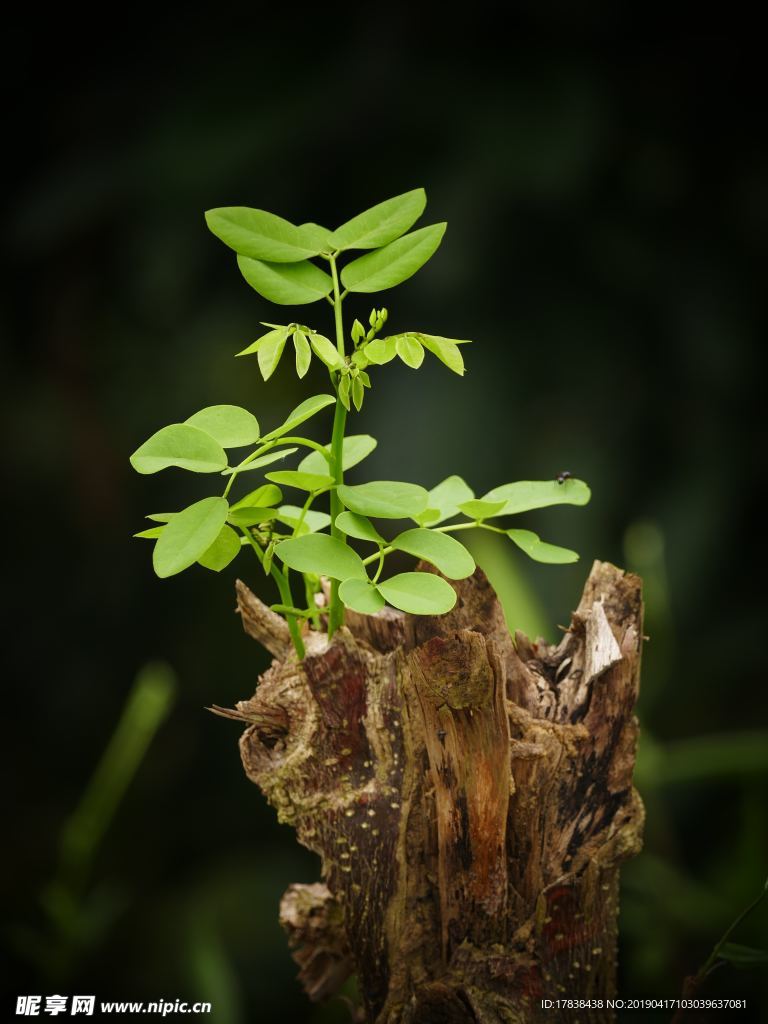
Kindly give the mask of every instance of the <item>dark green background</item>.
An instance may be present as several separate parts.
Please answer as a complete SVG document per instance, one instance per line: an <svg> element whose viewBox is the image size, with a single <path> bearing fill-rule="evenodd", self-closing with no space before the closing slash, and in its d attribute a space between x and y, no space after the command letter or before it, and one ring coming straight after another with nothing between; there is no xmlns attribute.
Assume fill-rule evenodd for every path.
<svg viewBox="0 0 768 1024"><path fill-rule="evenodd" d="M384 296L392 327L474 339L463 380L429 357L418 373L394 363L378 373L358 426L381 439L364 476L434 483L455 471L481 492L507 480L552 478L564 468L590 481L594 497L588 508L546 510L520 523L583 553L575 567L536 566L511 549L485 551L516 625L566 623L593 557L640 570L648 580L647 648L639 713L644 730L638 781L649 811L646 851L623 872L621 994L673 995L768 874L768 825L763 587L760 572L763 378L759 370L768 226L768 183L761 70L734 39L692 36L642 45L631 30L546 4L509 25L434 22L418 13L363 15L337 27L334 14L247 15L216 8L176 20L149 14L110 28L64 20L9 31L4 73L6 169L3 446L17 511L5 535L5 749L18 806L4 829L4 925L10 994L88 992L104 998L212 998L218 1024L280 1020L342 1021L345 1008L307 1008L276 920L278 897L291 881L317 879L317 859L297 846L240 771L236 727L201 710L249 696L266 659L232 615L234 574L270 594L248 557L217 577L200 569L163 582L152 576L149 545L129 539L147 513L210 494L209 481L172 472L148 480L131 473L127 456L155 429L214 402L245 404L271 425L307 393L287 363L265 387L254 361L231 358L275 312L242 282L230 253L204 229L204 209L247 204L332 227L375 202L423 184L430 198L425 222L449 221L442 249L416 278ZM139 668L152 658L167 659L179 676L178 701L143 763L97 858L89 899L105 923L63 980L46 976L34 954L51 936L37 896L55 869L58 830L86 785ZM706 992L751 998L747 1019L760 1019L761 979L727 967L716 974ZM767 945L768 906L738 934L739 941ZM328 307L317 305L299 315L329 330ZM313 367L310 387L322 391L328 378ZM371 304L353 301L351 311L366 316Z"/></svg>

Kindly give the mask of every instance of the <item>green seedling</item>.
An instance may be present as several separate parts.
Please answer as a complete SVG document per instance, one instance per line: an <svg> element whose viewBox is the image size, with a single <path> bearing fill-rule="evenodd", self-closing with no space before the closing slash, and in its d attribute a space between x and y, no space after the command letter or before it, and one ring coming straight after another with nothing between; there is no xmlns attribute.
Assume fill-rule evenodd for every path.
<svg viewBox="0 0 768 1024"><path fill-rule="evenodd" d="M248 547L277 586L279 601L274 607L286 617L298 658L304 657L303 630L319 627L325 615L329 638L343 624L345 608L374 615L387 603L410 614L439 615L455 605L456 594L446 579L464 579L475 570L471 554L452 534L479 529L506 535L523 553L540 562L558 564L577 561L577 553L542 541L535 532L498 525L507 517L551 505L586 505L591 493L584 482L565 474L554 480L506 483L478 498L461 477L453 475L429 489L414 483L388 480L346 485L345 472L369 456L378 442L367 433L347 433L348 419L360 412L381 366L398 359L416 371L429 353L459 376L465 371L461 346L469 342L410 330L387 335L388 309L373 307L365 322L355 318L347 335L343 304L352 296L382 292L407 280L434 255L445 233L445 222L411 230L427 205L424 189L417 189L374 206L333 231L311 223L297 226L266 211L241 207L214 209L205 214L209 229L235 253L241 274L256 293L279 306L296 306L327 302L333 310L333 341L315 325L264 323L265 332L237 355L256 356L262 378L269 381L287 350L293 351L297 376L304 378L314 358L325 366L330 378L329 392L308 397L277 426L265 431L254 413L233 405L212 406L154 433L130 458L137 472L148 475L170 467L225 477L221 491L176 512L149 515L155 525L136 535L155 541L153 563L158 577L169 577L197 564L218 573ZM397 550L434 566L440 574L417 570L385 577L386 558ZM301 426L333 407L331 438L325 445L305 436ZM302 449L310 449L294 469L282 464ZM409 527L392 535L387 522L410 520ZM293 573L302 575L300 604L295 603ZM283 489L300 493L294 504L283 504ZM243 482L251 489L235 500L233 491ZM321 578L331 581L326 604ZM239 459L229 455L232 449L249 451Z"/></svg>

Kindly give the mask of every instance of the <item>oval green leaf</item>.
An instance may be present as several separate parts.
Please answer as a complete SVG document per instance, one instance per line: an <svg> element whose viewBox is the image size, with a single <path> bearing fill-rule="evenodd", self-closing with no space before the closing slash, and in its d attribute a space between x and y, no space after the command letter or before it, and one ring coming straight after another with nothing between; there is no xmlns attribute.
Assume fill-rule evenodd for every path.
<svg viewBox="0 0 768 1024"><path fill-rule="evenodd" d="M344 361L339 354L337 349L329 339L322 335L312 332L309 339L312 348L323 363L331 369L339 368L344 365Z"/></svg>
<svg viewBox="0 0 768 1024"><path fill-rule="evenodd" d="M518 481L494 488L485 495L483 500L505 502L501 515L515 514L538 508L561 504L584 505L590 501L591 493L586 483L577 479L566 479L562 485L555 480L543 481Z"/></svg>
<svg viewBox="0 0 768 1024"><path fill-rule="evenodd" d="M415 614L427 614L432 615L443 614L451 610L456 602L456 594L452 587L442 578L431 573L417 572L407 572L395 576L384 582L377 585L379 591L389 604L403 611Z"/></svg>
<svg viewBox="0 0 768 1024"><path fill-rule="evenodd" d="M278 216L262 210L243 207L227 207L208 210L204 216L211 232L237 253L250 258L278 263L293 263L305 260L318 254L323 249L323 244L317 244L321 237L315 231L316 225L305 225L300 228Z"/></svg>
<svg viewBox="0 0 768 1024"><path fill-rule="evenodd" d="M227 457L221 445L207 433L197 427L186 424L171 424L158 431L136 450L130 458L130 463L136 471L142 474L152 474L170 467L177 467L193 472L203 473L220 472L227 466Z"/></svg>
<svg viewBox="0 0 768 1024"><path fill-rule="evenodd" d="M257 419L246 409L231 405L219 405L205 408L188 418L185 422L204 431L214 438L223 448L238 447L254 443L259 439L259 425Z"/></svg>
<svg viewBox="0 0 768 1024"><path fill-rule="evenodd" d="M463 375L465 371L464 362L458 344L470 343L466 341L460 342L450 339L419 333L417 336L422 345L432 353L451 370L459 375Z"/></svg>
<svg viewBox="0 0 768 1024"><path fill-rule="evenodd" d="M422 346L414 336L406 334L397 336L396 343L396 350L398 355L405 364L414 369L418 369L422 364L424 357L424 350Z"/></svg>
<svg viewBox="0 0 768 1024"><path fill-rule="evenodd" d="M504 501L492 501L484 499L472 499L459 503L457 506L460 512L472 519L479 520L502 514L504 507Z"/></svg>
<svg viewBox="0 0 768 1024"><path fill-rule="evenodd" d="M323 394L310 397L296 407L281 425L263 437L261 441L268 441L282 436L320 411L330 405L335 404L335 397L327 394Z"/></svg>
<svg viewBox="0 0 768 1024"><path fill-rule="evenodd" d="M394 241L382 248L361 257L344 267L341 276L343 286L352 292L363 293L377 292L398 285L409 278L424 265L438 248L446 228L445 222L420 229Z"/></svg>
<svg viewBox="0 0 768 1024"><path fill-rule="evenodd" d="M531 558L539 562L551 564L568 564L578 561L579 555L574 551L560 547L541 541L537 534L531 531L520 529L510 529L505 531L510 539Z"/></svg>
<svg viewBox="0 0 768 1024"><path fill-rule="evenodd" d="M339 514L335 521L337 527L348 536L377 544L385 543L384 539L378 532L370 521L366 517L347 511Z"/></svg>
<svg viewBox="0 0 768 1024"><path fill-rule="evenodd" d="M342 582L339 588L339 596L346 607L363 614L375 614L385 606L384 599L375 587L370 582L357 579L347 579Z"/></svg>
<svg viewBox="0 0 768 1024"><path fill-rule="evenodd" d="M229 526L224 525L213 543L197 561L202 566L212 571L219 572L232 562L241 550L240 537Z"/></svg>
<svg viewBox="0 0 768 1024"><path fill-rule="evenodd" d="M346 222L332 233L331 242L337 250L352 249L369 249L381 247L399 237L411 227L421 215L426 205L426 195L424 189L420 188L380 203Z"/></svg>
<svg viewBox="0 0 768 1024"><path fill-rule="evenodd" d="M401 534L390 543L393 548L406 552L433 564L446 576L452 579L462 579L471 575L475 569L475 561L464 545L449 535L426 529L411 529Z"/></svg>
<svg viewBox="0 0 768 1024"><path fill-rule="evenodd" d="M257 356L260 373L265 381L269 379L278 366L286 345L289 332L276 330L266 337L258 349Z"/></svg>
<svg viewBox="0 0 768 1024"><path fill-rule="evenodd" d="M303 305L325 298L333 289L333 281L327 273L310 262L284 263L267 262L238 255L238 265L243 276L249 285L266 299L280 305Z"/></svg>
<svg viewBox="0 0 768 1024"><path fill-rule="evenodd" d="M346 508L361 515L383 518L404 518L416 516L427 507L428 493L422 486L398 481L374 481L366 484L351 486L343 485L338 488L338 494Z"/></svg>
<svg viewBox="0 0 768 1024"><path fill-rule="evenodd" d="M344 438L343 442L342 457L343 468L345 472L365 459L377 446L377 440L369 435L362 434L360 435L350 435ZM317 450L311 452L301 460L297 468L303 471L322 474L328 472L329 461ZM330 446L326 446L326 451L330 452Z"/></svg>
<svg viewBox="0 0 768 1024"><path fill-rule="evenodd" d="M352 578L366 580L367 576L365 568L359 555L339 539L325 534L309 534L302 537L286 540L276 546L276 554L288 566L296 571L321 575L341 580Z"/></svg>
<svg viewBox="0 0 768 1024"><path fill-rule="evenodd" d="M237 509L243 507L251 507L255 506L270 507L279 504L282 498L282 493L279 487L272 484L266 484L260 486L232 505L231 510Z"/></svg>
<svg viewBox="0 0 768 1024"><path fill-rule="evenodd" d="M293 335L293 341L295 350L297 375L300 379L304 377L310 366L312 353L305 334L301 330L296 330Z"/></svg>
<svg viewBox="0 0 768 1024"><path fill-rule="evenodd" d="M156 574L161 578L167 578L180 572L196 562L214 542L225 524L228 512L228 503L223 497L210 497L201 500L178 513L165 527L154 548L153 563Z"/></svg>
<svg viewBox="0 0 768 1024"><path fill-rule="evenodd" d="M280 471L266 474L266 478L274 483L285 486L290 486L304 491L313 492L325 490L333 485L333 478L327 475L312 474L294 470Z"/></svg>
<svg viewBox="0 0 768 1024"><path fill-rule="evenodd" d="M395 358L397 354L397 336L382 338L376 338L364 347L363 352L370 362L379 365L383 365Z"/></svg>

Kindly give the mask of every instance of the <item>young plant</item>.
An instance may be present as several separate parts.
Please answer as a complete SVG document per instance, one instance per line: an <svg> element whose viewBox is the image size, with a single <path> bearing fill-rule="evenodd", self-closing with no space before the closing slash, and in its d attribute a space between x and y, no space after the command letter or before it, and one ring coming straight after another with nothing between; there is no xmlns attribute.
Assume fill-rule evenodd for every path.
<svg viewBox="0 0 768 1024"><path fill-rule="evenodd" d="M304 657L304 631L321 628L325 616L329 638L343 624L345 608L372 615L388 604L411 614L439 615L451 610L457 598L447 579L464 579L476 569L471 554L452 534L477 528L505 535L532 559L547 563L569 563L579 558L575 552L543 542L531 531L498 524L507 517L554 504L586 505L591 495L586 484L563 473L557 480L504 483L478 498L462 478L453 474L430 489L410 482L381 480L345 485L345 472L365 459L378 444L368 433L347 433L347 419L360 412L377 369L397 358L416 371L429 352L457 375L465 373L461 345L469 343L412 330L384 335L388 309L374 305L365 324L356 318L347 333L343 305L350 295L378 293L406 281L432 257L444 237L445 222L410 230L424 211L427 196L421 188L376 205L332 231L312 223L297 226L266 211L242 207L217 208L205 214L209 229L236 253L239 270L252 289L279 306L300 306L326 301L332 308L335 340L303 323L263 323L267 331L237 355L255 355L264 381L272 377L290 341L299 378L305 377L314 356L328 368L331 392L308 397L277 426L265 431L251 411L232 405L211 406L154 433L130 458L137 472L148 475L170 467L225 477L222 491L178 511L147 516L157 524L135 536L156 540L152 562L158 577L169 577L197 563L215 572L224 569L246 546L276 583L280 601L271 607L286 617L298 658ZM397 550L433 565L443 575L417 570L385 576L386 558ZM324 445L303 435L302 425L333 405L331 439ZM274 465L306 448L310 450L294 469L278 469ZM254 472L259 474L258 486L235 498L234 489L242 479L252 482ZM391 536L387 523L405 520L413 524ZM228 456L228 449L251 449L239 461ZM284 503L283 489L300 493L293 503ZM324 576L331 582L327 599L320 582ZM323 498L327 511L316 506Z"/></svg>

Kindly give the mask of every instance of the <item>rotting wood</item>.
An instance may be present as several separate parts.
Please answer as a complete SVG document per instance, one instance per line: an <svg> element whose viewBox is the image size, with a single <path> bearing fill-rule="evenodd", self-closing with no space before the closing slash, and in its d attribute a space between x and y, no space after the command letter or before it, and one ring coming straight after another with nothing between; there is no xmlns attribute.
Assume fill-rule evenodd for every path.
<svg viewBox="0 0 768 1024"><path fill-rule="evenodd" d="M381 1024L502 1024L574 1019L573 1014L541 1010L542 998L606 998L614 994L619 864L640 849L644 809L632 784L637 731L633 710L639 685L642 609L640 580L607 563L595 562L568 631L556 646L510 637L495 594L481 571L456 584L457 606L444 617L411 617L388 609L373 618L352 613L329 645L321 634L306 633L307 656L300 666L270 611L238 582L238 605L246 630L278 656L250 699L239 703L233 714L251 723L239 743L245 770L303 844L321 856L322 884L290 887L280 913L310 998L323 998L337 990L351 971L357 974L362 1002L360 1019ZM609 1010L580 1011L581 1021L611 1021Z"/></svg>

